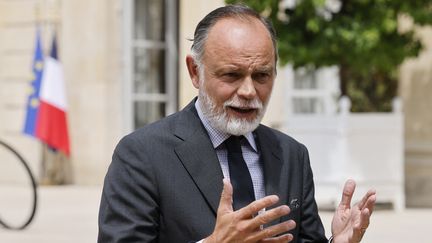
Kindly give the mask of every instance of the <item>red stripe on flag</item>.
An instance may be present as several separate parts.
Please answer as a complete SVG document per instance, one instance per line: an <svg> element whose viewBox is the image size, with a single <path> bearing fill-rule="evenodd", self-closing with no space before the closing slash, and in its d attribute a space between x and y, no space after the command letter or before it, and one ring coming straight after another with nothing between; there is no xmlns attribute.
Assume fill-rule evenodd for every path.
<svg viewBox="0 0 432 243"><path fill-rule="evenodd" d="M66 119L66 113L62 110L41 100L37 119L36 128L36 136L51 147L61 151L69 156L70 152L69 142L69 138Z"/></svg>

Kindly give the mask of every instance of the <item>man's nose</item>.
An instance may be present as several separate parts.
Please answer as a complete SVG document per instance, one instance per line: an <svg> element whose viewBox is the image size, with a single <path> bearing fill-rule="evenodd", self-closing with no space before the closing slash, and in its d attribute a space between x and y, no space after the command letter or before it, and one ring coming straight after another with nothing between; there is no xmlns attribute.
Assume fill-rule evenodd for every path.
<svg viewBox="0 0 432 243"><path fill-rule="evenodd" d="M255 88L254 83L251 77L246 77L241 83L237 91L238 96L245 99L253 99L255 98L257 93Z"/></svg>

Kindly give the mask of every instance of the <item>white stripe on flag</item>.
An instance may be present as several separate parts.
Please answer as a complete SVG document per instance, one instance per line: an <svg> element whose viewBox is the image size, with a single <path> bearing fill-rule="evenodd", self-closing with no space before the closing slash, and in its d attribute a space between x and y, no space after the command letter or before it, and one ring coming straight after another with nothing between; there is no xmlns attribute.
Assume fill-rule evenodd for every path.
<svg viewBox="0 0 432 243"><path fill-rule="evenodd" d="M46 57L45 60L44 71L42 79L40 94L40 99L66 112L67 105L65 93L65 85L63 72L63 68L60 62L55 59L51 57Z"/></svg>

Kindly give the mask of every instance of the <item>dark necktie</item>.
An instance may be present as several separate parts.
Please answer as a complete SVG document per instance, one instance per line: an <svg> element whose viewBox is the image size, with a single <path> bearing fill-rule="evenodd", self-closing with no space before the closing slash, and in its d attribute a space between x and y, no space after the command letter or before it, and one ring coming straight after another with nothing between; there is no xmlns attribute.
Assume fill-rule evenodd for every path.
<svg viewBox="0 0 432 243"><path fill-rule="evenodd" d="M230 181L233 187L233 207L235 211L247 205L255 200L255 198L252 180L246 163L243 158L242 153L240 142L240 137L236 136L232 136L224 142L227 149L228 155L228 160L230 177Z"/></svg>

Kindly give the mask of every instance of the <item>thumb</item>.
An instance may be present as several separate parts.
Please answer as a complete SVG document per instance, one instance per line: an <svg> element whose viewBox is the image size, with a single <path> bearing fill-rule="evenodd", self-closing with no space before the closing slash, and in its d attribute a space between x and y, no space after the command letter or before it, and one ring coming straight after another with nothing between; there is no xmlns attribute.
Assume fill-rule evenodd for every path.
<svg viewBox="0 0 432 243"><path fill-rule="evenodd" d="M232 197L233 193L233 189L231 184L229 180L225 178L223 180L223 189L221 194L220 201L218 209L218 215L221 214L230 213L228 212L233 212L233 208L232 205L233 199Z"/></svg>
<svg viewBox="0 0 432 243"><path fill-rule="evenodd" d="M356 184L354 180L350 179L348 180L347 180L344 186L342 196L341 201L339 206L341 206L345 208L350 208L351 206L351 201L355 190Z"/></svg>

